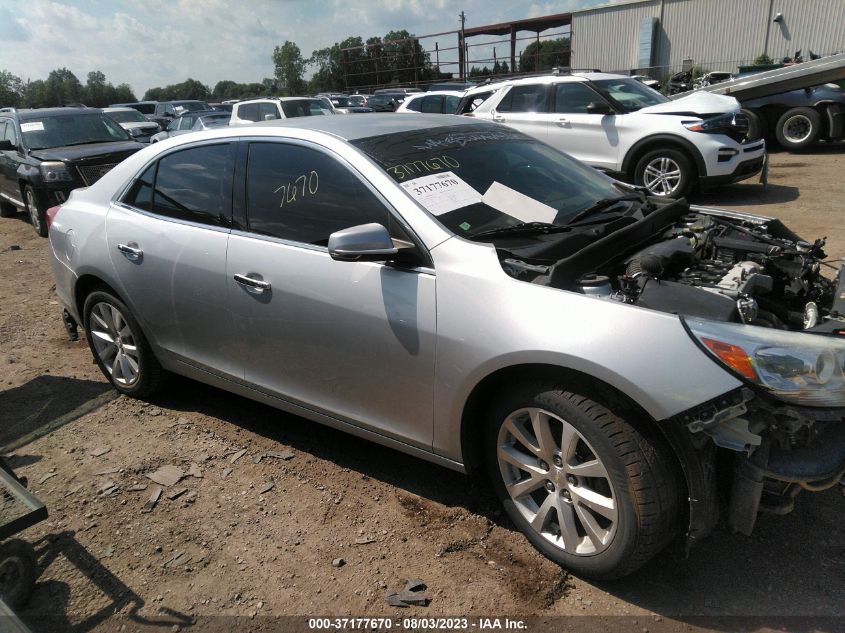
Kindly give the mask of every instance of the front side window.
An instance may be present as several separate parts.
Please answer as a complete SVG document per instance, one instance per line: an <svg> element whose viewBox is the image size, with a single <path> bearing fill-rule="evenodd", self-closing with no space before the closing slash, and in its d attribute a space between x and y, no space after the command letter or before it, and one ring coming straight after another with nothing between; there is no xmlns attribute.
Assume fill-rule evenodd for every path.
<svg viewBox="0 0 845 633"><path fill-rule="evenodd" d="M446 114L452 114L456 113L459 103L460 105L461 97L453 95L447 95L444 99L444 104L442 112Z"/></svg>
<svg viewBox="0 0 845 633"><path fill-rule="evenodd" d="M11 121L5 120L4 122L0 122L0 139L5 140L11 142L13 146L17 146L17 140L14 125Z"/></svg>
<svg viewBox="0 0 845 633"><path fill-rule="evenodd" d="M179 130L189 130L192 128L194 121L194 117L190 116L182 116L180 119L180 123L178 127Z"/></svg>
<svg viewBox="0 0 845 633"><path fill-rule="evenodd" d="M306 147L281 143L252 143L249 149L247 173L247 210L249 231L302 243L326 246L331 233L354 226L374 222L389 227L389 213L385 207L348 167L322 152Z"/></svg>
<svg viewBox="0 0 845 633"><path fill-rule="evenodd" d="M540 113L547 112L546 91L547 86L544 84L514 85L504 97L496 109L501 112L535 112Z"/></svg>
<svg viewBox="0 0 845 633"><path fill-rule="evenodd" d="M160 159L153 180L151 168L144 173L128 192L124 202L172 218L216 226L231 226L232 181L234 168L232 145L227 143L194 147L169 154ZM145 192L151 185L153 192L151 205L147 207L148 196Z"/></svg>
<svg viewBox="0 0 845 633"><path fill-rule="evenodd" d="M409 101L408 105L406 106L407 110L415 111L416 112L420 112L422 108L422 103L423 99L417 98L418 99L413 99Z"/></svg>
<svg viewBox="0 0 845 633"><path fill-rule="evenodd" d="M587 107L590 103L602 100L597 94L586 85L582 83L569 82L555 84L555 112L560 113L580 113L584 114L588 113Z"/></svg>

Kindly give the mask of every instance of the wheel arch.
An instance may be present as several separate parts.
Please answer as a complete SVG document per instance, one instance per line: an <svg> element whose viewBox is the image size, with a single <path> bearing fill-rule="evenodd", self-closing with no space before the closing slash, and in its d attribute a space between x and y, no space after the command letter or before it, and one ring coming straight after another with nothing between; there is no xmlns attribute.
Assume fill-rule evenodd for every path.
<svg viewBox="0 0 845 633"><path fill-rule="evenodd" d="M681 137L671 134L659 134L646 137L638 141L629 149L622 162L622 172L633 178L633 172L641 157L651 150L670 147L681 151L691 158L696 168L698 177L707 175L706 163L701 153L693 143Z"/></svg>
<svg viewBox="0 0 845 633"><path fill-rule="evenodd" d="M93 292L99 290L109 292L125 304L127 303L123 296L111 285L101 278L93 274L84 274L79 277L74 285L74 306L79 316L84 319L83 310L86 298Z"/></svg>
<svg viewBox="0 0 845 633"><path fill-rule="evenodd" d="M668 445L674 458L672 467L679 477L679 481L689 502L685 519L687 526L687 536L690 543L706 536L712 530L717 518L717 505L714 475L715 446L705 437L696 438L674 420L658 422L634 400L614 386L582 372L556 365L542 364L518 364L499 369L486 376L476 384L465 402L461 418L461 451L465 470L473 478L483 477L484 467L482 449L482 438L484 427L484 413L488 403L495 395L514 383L553 379L575 389L581 389L588 396L609 409L631 414L629 421L644 437Z"/></svg>

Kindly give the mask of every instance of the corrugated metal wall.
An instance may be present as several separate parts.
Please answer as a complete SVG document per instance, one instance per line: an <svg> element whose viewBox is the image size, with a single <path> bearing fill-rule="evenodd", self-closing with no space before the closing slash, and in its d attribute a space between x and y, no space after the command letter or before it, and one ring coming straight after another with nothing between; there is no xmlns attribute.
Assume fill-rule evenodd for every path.
<svg viewBox="0 0 845 633"><path fill-rule="evenodd" d="M680 69L684 59L693 59L695 65L708 70L723 70L736 71L738 65L748 63L766 50L768 29L768 55L777 61L801 48L806 58L810 49L817 53L826 54L845 50L845 0L662 0L662 18L655 53L653 76L664 76ZM641 2L615 4L573 13L572 32L572 66L578 68L599 68L607 71L637 69L638 38L640 21L646 17L661 17L661 0L645 0ZM771 19L779 12L783 14L782 22L774 23Z"/></svg>
<svg viewBox="0 0 845 633"><path fill-rule="evenodd" d="M581 11L573 14L572 20L571 63L573 68L594 68L608 71L632 69L636 67L638 54L638 36L642 18L659 17L659 0L649 0L645 2L607 6L599 9Z"/></svg>

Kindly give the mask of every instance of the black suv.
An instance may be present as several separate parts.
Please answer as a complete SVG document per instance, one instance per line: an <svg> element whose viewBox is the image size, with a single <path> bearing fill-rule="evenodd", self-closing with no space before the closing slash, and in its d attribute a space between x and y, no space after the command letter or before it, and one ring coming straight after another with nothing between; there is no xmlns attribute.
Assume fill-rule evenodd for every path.
<svg viewBox="0 0 845 633"><path fill-rule="evenodd" d="M47 234L46 211L49 207L63 203L73 189L91 185L125 158L145 147L136 141L117 123L96 108L57 108L22 110L0 109L0 216L9 217L19 210L28 212L33 228L44 238Z"/></svg>

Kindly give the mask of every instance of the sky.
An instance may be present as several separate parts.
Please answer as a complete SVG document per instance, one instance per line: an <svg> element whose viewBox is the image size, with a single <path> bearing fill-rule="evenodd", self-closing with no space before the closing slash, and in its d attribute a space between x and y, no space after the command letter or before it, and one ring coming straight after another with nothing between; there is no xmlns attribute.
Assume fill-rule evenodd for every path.
<svg viewBox="0 0 845 633"><path fill-rule="evenodd" d="M25 80L45 79L51 70L67 66L84 84L89 71L101 70L112 84L129 83L139 99L148 88L180 82L191 76L212 88L217 81L256 82L273 75L272 50L286 40L296 42L305 58L315 51L351 36L384 36L388 31L404 29L419 36L458 29L461 9L465 12L467 27L564 12L607 3L613 0L520 1L516 0L42 0L0 0L0 67ZM492 57L492 45L473 49L469 60ZM455 47L456 36L436 38L440 47ZM508 43L496 44L498 57L509 55ZM424 49L434 49L434 38L421 41ZM449 61L449 53L443 53L440 61Z"/></svg>

